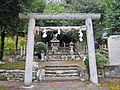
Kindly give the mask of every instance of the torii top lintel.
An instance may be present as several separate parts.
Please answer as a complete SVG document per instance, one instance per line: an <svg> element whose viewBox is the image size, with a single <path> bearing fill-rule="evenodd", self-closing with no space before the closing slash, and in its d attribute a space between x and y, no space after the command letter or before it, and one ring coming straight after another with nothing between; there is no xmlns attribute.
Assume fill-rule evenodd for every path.
<svg viewBox="0 0 120 90"><path fill-rule="evenodd" d="M26 14L20 13L19 14L20 19L28 19L33 18L39 20L37 19L44 20L84 20L88 18L88 17L92 19L99 19L101 16L101 14L89 13L53 13L49 14L41 13L30 13Z"/></svg>

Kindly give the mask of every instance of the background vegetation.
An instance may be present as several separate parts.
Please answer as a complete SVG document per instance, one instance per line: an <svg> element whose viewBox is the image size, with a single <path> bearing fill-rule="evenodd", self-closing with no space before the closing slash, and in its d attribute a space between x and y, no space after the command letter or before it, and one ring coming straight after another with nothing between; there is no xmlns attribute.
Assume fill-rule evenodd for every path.
<svg viewBox="0 0 120 90"><path fill-rule="evenodd" d="M28 20L20 20L18 15L20 12L25 13L31 13L29 12L38 13L61 13L65 12L76 13L101 13L102 15L101 19L94 21L93 19L94 32L95 38L101 40L104 33L107 33L107 36L117 34L119 35L120 33L120 1L118 0L61 0L61 2L55 2L57 3L49 2L51 3L46 3L46 0L2 0L0 4L0 35L1 39L0 44L0 61L2 61L4 52L8 51L5 49L3 49L7 46L11 47L12 45L15 49L16 47L16 52L18 52L19 45L18 44L19 36L26 37L27 31L27 25ZM84 25L84 22L82 21L74 21L64 20L60 21L48 20L38 20L40 21L35 21L37 22L36 25L43 26L69 26L76 25L76 26L80 25ZM16 37L14 41L10 40L4 38L9 36L10 37ZM72 38L76 40L76 38L74 38L76 34L74 34L73 33ZM10 41L13 44L9 44ZM8 49L10 52L10 48Z"/></svg>

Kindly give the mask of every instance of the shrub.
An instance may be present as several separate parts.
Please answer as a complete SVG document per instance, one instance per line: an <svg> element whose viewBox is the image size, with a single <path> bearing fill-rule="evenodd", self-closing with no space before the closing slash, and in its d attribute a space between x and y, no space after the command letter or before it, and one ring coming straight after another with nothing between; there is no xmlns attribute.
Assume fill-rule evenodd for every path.
<svg viewBox="0 0 120 90"><path fill-rule="evenodd" d="M100 53L98 51L96 54L96 62L103 65L106 64L107 64L108 61L106 57ZM88 67L89 63L89 59L87 54L87 57L85 61L85 63Z"/></svg>
<svg viewBox="0 0 120 90"><path fill-rule="evenodd" d="M40 42L39 43L35 45L35 51L38 53L45 52L43 53L47 52L47 48L45 44L46 43Z"/></svg>
<svg viewBox="0 0 120 90"><path fill-rule="evenodd" d="M96 55L96 59L97 67L101 67L99 66L104 65L108 63L108 62L107 58L103 55L101 53L97 52ZM87 68L89 74L89 59L87 54L87 57L85 61L85 64Z"/></svg>
<svg viewBox="0 0 120 90"><path fill-rule="evenodd" d="M96 59L97 63L105 65L103 64L107 64L108 61L106 57L102 54L98 52L96 54Z"/></svg>

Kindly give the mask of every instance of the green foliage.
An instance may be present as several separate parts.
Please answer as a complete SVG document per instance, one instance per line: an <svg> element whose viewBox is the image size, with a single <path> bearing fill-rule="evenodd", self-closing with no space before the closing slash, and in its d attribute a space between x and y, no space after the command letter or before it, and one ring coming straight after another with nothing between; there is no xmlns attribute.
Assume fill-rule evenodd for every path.
<svg viewBox="0 0 120 90"><path fill-rule="evenodd" d="M63 5L64 7L72 11L69 12L82 13L101 13L102 15L103 16L104 16L106 9L105 3L101 2L101 0L96 0L98 1L94 0L65 0L68 2L64 4L63 2ZM103 30L104 25L103 20L104 18L103 17L99 20L93 20L93 24L94 28L93 26L95 38L101 38L101 37L104 32L104 28ZM69 20L68 25L72 25L72 26L76 25L77 26L84 25L85 23L80 21L74 20L75 21L70 21Z"/></svg>
<svg viewBox="0 0 120 90"><path fill-rule="evenodd" d="M4 51L7 52L13 52L15 47L15 41L11 38L5 38L5 42L4 49L5 47Z"/></svg>
<svg viewBox="0 0 120 90"><path fill-rule="evenodd" d="M18 41L18 48L20 48L20 46L23 46L27 44L27 42L26 37L20 37Z"/></svg>
<svg viewBox="0 0 120 90"><path fill-rule="evenodd" d="M99 65L104 65L108 63L108 62L107 58L103 55L101 53L97 52L96 55L96 63ZM89 67L89 58L87 54L87 57L85 61L85 63L88 69Z"/></svg>
<svg viewBox="0 0 120 90"><path fill-rule="evenodd" d="M96 55L96 60L97 68L98 68L108 63L108 62L107 58L103 55L101 53L97 52ZM86 66L88 72L90 75L89 69L89 65L90 61L89 63L89 58L87 54L86 60L84 62Z"/></svg>
<svg viewBox="0 0 120 90"><path fill-rule="evenodd" d="M104 64L102 65L107 64L108 61L106 57L100 53L98 52L97 51L96 56L97 63Z"/></svg>
<svg viewBox="0 0 120 90"><path fill-rule="evenodd" d="M120 22L119 24L120 20L120 1L118 0L102 0L106 7L106 10L104 16L104 22L103 20L104 25L103 30L104 28L104 32L107 32L109 37L109 35L120 34Z"/></svg>
<svg viewBox="0 0 120 90"><path fill-rule="evenodd" d="M45 0L19 0L18 6L20 7L20 11L21 13L25 13L26 14L26 13L43 13L45 7ZM23 22L22 25L24 29L21 30L24 30L25 33L27 31L28 21L27 20L26 21L24 20L24 21L20 20L22 22ZM36 20L36 25L44 25L43 22L39 20ZM26 22L27 21L27 22Z"/></svg>
<svg viewBox="0 0 120 90"><path fill-rule="evenodd" d="M1 28L5 30L4 31L9 35L16 35L14 34L18 33L19 30L21 30L22 26L19 25L21 25L18 14L20 9L18 5L18 0L14 1L10 0L12 1L6 0L2 0L0 4L0 26L5 28Z"/></svg>
<svg viewBox="0 0 120 90"><path fill-rule="evenodd" d="M37 53L46 52L47 52L47 48L45 44L46 43L40 42L39 43L35 45L35 50Z"/></svg>
<svg viewBox="0 0 120 90"><path fill-rule="evenodd" d="M36 13L34 12L39 12L39 13L44 11L45 4L45 0L19 0L19 5L21 8L21 12L28 13L33 12Z"/></svg>
<svg viewBox="0 0 120 90"><path fill-rule="evenodd" d="M113 3L113 7L111 13L109 15L109 21L110 25L109 32L110 35L117 34L119 34L120 36L120 1L119 0L115 0Z"/></svg>
<svg viewBox="0 0 120 90"><path fill-rule="evenodd" d="M10 36L19 35L20 30L21 32L25 29L22 28L24 28L24 24L19 18L20 7L18 5L18 1L20 0L14 0L16 1L10 0L2 0L0 3L0 27L1 31L0 29L1 36L1 40L0 42L2 42L2 44L0 50L0 60L4 59L3 58L3 54L4 48L5 47L7 46L4 46L4 39L6 35ZM5 32L5 36L4 34ZM10 47L9 49L11 49Z"/></svg>
<svg viewBox="0 0 120 90"><path fill-rule="evenodd" d="M59 13L68 12L68 10L66 10L64 6L61 6L55 3L48 3L45 8L44 11L44 13Z"/></svg>
<svg viewBox="0 0 120 90"><path fill-rule="evenodd" d="M15 38L14 37L10 38L12 37L6 37L5 39L4 52L4 53L8 53L15 52ZM25 37L20 37L18 41L18 48L19 50L21 45L22 46L26 45L26 41L27 42Z"/></svg>
<svg viewBox="0 0 120 90"><path fill-rule="evenodd" d="M103 13L104 12L104 8L105 8L103 4L103 3L98 0L97 1L95 0L72 0L69 8L72 8L72 10L77 12L84 13L91 13L89 12L94 13Z"/></svg>
<svg viewBox="0 0 120 90"><path fill-rule="evenodd" d="M79 35L78 30L72 30L68 32L67 35L68 36L72 39L73 42L77 42L79 38Z"/></svg>

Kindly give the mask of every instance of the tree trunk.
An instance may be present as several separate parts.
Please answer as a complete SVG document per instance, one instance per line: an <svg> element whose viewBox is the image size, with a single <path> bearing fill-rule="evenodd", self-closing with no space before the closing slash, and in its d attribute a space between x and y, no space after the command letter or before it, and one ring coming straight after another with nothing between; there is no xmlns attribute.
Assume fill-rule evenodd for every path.
<svg viewBox="0 0 120 90"><path fill-rule="evenodd" d="M16 35L16 49L15 54L18 54L18 35Z"/></svg>
<svg viewBox="0 0 120 90"><path fill-rule="evenodd" d="M4 46L5 33L3 28L2 27L1 25L1 41L0 54L0 61L4 60L3 59ZM2 31L2 29L3 29L3 30Z"/></svg>

